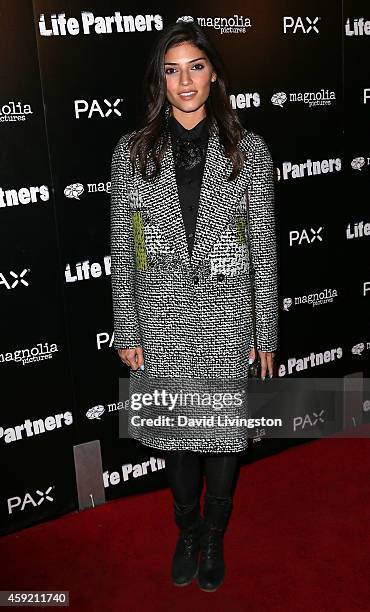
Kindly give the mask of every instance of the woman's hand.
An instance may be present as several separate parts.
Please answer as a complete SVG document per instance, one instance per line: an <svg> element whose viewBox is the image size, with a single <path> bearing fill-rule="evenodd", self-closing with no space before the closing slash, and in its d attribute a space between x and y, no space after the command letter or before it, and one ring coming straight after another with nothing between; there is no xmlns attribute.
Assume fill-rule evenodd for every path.
<svg viewBox="0 0 370 612"><path fill-rule="evenodd" d="M268 370L270 378L273 378L273 373L275 352L267 352L259 350L258 351L261 361L261 378L264 379ZM249 359L255 360L255 348L251 348L249 355Z"/></svg>
<svg viewBox="0 0 370 612"><path fill-rule="evenodd" d="M118 349L118 354L122 362L129 366L134 370L138 369L144 364L143 351L141 347L133 347L135 348L122 349Z"/></svg>

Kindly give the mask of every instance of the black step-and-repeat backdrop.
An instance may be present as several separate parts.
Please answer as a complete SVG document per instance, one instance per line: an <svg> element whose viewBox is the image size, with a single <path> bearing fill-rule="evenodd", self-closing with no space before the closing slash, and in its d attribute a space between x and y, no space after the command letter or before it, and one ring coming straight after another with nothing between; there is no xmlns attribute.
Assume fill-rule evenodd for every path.
<svg viewBox="0 0 370 612"><path fill-rule="evenodd" d="M0 426L1 485L0 514L3 534L106 500L167 486L162 457L147 455L135 440L119 439L119 377L129 376L112 347L113 336L110 276L110 165L112 152L121 135L135 128L142 110L142 77L153 40L166 24L185 14L194 16L218 45L228 69L230 81L230 101L245 125L263 135L271 149L276 169L276 208L279 251L280 317L279 377L343 377L355 372L368 376L370 279L368 249L370 234L368 203L370 171L369 125L370 80L367 68L370 40L370 12L367 2L269 0L226 3L205 1L178 3L172 11L163 3L38 0L19 3L3 0L0 13L1 77L0 122L1 311L0 330L1 407ZM79 449L88 449L91 441L101 460L91 474L91 490L104 491L84 506L79 491L76 464ZM288 447L293 441L255 439L245 455L245 463Z"/></svg>

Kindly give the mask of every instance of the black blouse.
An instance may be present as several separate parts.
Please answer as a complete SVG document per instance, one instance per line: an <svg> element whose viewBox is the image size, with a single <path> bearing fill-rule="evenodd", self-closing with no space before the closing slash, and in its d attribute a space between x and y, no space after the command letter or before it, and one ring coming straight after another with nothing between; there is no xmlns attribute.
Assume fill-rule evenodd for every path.
<svg viewBox="0 0 370 612"><path fill-rule="evenodd" d="M169 119L173 155L175 164L176 178L179 197L186 234L188 245L189 254L191 254L193 248L199 199L203 173L206 156L209 133L205 118L189 130L185 128L172 116Z"/></svg>

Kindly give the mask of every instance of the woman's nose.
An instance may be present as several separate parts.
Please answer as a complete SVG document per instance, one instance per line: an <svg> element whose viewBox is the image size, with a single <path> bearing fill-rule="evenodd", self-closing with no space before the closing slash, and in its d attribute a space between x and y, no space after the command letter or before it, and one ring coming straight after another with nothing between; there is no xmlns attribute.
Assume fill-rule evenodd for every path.
<svg viewBox="0 0 370 612"><path fill-rule="evenodd" d="M180 79L181 85L185 85L185 86L191 83L192 82L191 77L188 71L184 70L186 71L182 71L180 75Z"/></svg>

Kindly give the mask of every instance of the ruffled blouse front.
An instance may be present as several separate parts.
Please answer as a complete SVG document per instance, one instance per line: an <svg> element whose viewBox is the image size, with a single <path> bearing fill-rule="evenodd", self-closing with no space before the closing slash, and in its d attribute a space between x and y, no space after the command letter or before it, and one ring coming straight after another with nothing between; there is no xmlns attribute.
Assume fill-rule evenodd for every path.
<svg viewBox="0 0 370 612"><path fill-rule="evenodd" d="M169 122L173 155L175 166L177 186L190 256L193 248L199 199L206 156L209 135L206 118L202 119L196 126L189 130L183 127L181 123L171 116Z"/></svg>

